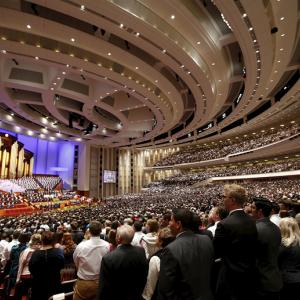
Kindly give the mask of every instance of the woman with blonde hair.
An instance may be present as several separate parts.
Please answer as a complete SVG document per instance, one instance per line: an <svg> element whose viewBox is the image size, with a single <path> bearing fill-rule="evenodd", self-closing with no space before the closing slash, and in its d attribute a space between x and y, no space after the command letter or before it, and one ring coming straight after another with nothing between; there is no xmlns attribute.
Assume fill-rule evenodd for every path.
<svg viewBox="0 0 300 300"><path fill-rule="evenodd" d="M160 249L158 248L157 244L158 236L159 224L157 220L155 219L148 219L146 225L147 234L144 236L142 238L140 242L142 246L145 250L147 260L148 259L150 259L153 254Z"/></svg>
<svg viewBox="0 0 300 300"><path fill-rule="evenodd" d="M31 273L30 273L28 265L32 255L34 251L39 250L41 247L41 235L37 233L32 235L30 240L29 243L29 247L24 250L20 255L18 272L16 281L18 284L16 288L18 289L18 290L17 296L19 300L22 296L27 294L29 289L31 286Z"/></svg>
<svg viewBox="0 0 300 300"><path fill-rule="evenodd" d="M295 219L290 217L286 217L281 219L279 226L281 231L282 239L282 244L280 249L278 261L279 263L279 268L281 272L284 286L281 292L281 300L289 299L293 299L295 294L296 296L299 292L300 288L300 230L297 223Z"/></svg>
<svg viewBox="0 0 300 300"><path fill-rule="evenodd" d="M159 250L152 256L149 262L149 268L148 272L147 281L142 295L143 299L148 300L152 300L157 299L157 283L160 270L160 259L163 254L163 249L170 243L175 240L175 236L173 236L171 231L169 227L166 227L161 229L158 233L158 238L157 243L156 243Z"/></svg>

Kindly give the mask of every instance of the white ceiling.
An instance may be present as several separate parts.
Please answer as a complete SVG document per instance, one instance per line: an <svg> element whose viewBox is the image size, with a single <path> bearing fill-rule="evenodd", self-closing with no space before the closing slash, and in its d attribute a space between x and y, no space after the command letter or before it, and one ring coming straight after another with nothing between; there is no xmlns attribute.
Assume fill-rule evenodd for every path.
<svg viewBox="0 0 300 300"><path fill-rule="evenodd" d="M10 0L0 0L0 116L3 127L26 134L29 129L32 134L43 138L77 140L110 147L132 146L141 147L181 143L198 139L209 140L208 135L222 132L232 127L226 134L236 134L280 122L293 120L300 115L299 97L300 93L299 70L300 54L299 47L299 0L282 1L216 0L163 1L153 0L126 1L122 0L64 0Z"/></svg>

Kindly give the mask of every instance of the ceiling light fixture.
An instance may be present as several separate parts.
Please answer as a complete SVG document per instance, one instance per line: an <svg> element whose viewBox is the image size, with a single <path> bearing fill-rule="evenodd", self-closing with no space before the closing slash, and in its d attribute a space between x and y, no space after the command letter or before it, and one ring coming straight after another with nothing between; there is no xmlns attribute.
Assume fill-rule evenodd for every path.
<svg viewBox="0 0 300 300"><path fill-rule="evenodd" d="M85 6L83 5L81 5L80 8L81 11L84 11L85 10Z"/></svg>
<svg viewBox="0 0 300 300"><path fill-rule="evenodd" d="M26 27L28 28L26 29L31 29L31 25L29 24L28 23Z"/></svg>
<svg viewBox="0 0 300 300"><path fill-rule="evenodd" d="M174 20L175 19L175 15L171 15L171 19Z"/></svg>
<svg viewBox="0 0 300 300"><path fill-rule="evenodd" d="M75 42L75 38L71 38L70 40L71 42Z"/></svg>

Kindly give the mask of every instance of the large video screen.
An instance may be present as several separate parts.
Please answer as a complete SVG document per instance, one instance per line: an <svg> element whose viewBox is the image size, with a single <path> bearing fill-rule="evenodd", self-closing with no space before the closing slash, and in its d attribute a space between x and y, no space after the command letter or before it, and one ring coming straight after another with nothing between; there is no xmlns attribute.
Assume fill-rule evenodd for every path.
<svg viewBox="0 0 300 300"><path fill-rule="evenodd" d="M116 183L116 171L108 170L104 170L103 175L103 182L106 183Z"/></svg>

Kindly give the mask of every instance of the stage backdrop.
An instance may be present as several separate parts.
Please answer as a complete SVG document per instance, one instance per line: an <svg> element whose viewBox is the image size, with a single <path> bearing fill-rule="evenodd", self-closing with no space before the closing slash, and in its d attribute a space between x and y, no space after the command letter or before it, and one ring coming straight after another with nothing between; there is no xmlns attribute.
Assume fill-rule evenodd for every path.
<svg viewBox="0 0 300 300"><path fill-rule="evenodd" d="M8 131L4 129L0 129L1 132L4 132L16 137L18 141L24 144L24 148L30 151L34 154L34 161L33 174L43 174L56 175L60 176L63 180L64 188L68 189L72 189L73 181L74 159L74 153L75 143L67 141L50 141L43 139L28 136Z"/></svg>

